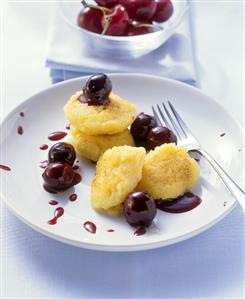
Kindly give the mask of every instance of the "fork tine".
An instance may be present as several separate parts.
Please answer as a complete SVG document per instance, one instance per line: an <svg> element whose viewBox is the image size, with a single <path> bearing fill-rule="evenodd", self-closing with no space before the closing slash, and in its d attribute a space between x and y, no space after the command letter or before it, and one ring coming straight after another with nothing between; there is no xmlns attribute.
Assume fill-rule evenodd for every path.
<svg viewBox="0 0 245 299"><path fill-rule="evenodd" d="M162 103L163 109L164 107L165 112L167 115L171 123L173 128L174 128L174 131L178 138L180 139L184 136L183 135L180 129L178 124L176 122L171 115L171 114L168 110L164 103Z"/></svg>
<svg viewBox="0 0 245 299"><path fill-rule="evenodd" d="M154 117L157 123L157 125L162 125L162 123L154 107L155 106L152 106L152 110L154 115Z"/></svg>
<svg viewBox="0 0 245 299"><path fill-rule="evenodd" d="M168 103L171 109L177 120L179 125L182 130L182 131L185 136L186 137L187 137L187 133L193 134L192 133L184 121L178 113L174 107L169 100Z"/></svg>
<svg viewBox="0 0 245 299"><path fill-rule="evenodd" d="M159 113L161 116L165 125L166 126L170 129L173 129L171 125L168 121L166 117L164 115L161 109L157 103L157 106Z"/></svg>

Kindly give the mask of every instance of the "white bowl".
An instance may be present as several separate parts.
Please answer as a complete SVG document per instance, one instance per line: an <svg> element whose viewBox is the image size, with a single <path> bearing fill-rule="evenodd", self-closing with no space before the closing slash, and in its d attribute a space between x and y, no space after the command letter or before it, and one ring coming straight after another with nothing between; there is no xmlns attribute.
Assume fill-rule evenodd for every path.
<svg viewBox="0 0 245 299"><path fill-rule="evenodd" d="M79 13L83 8L81 1L73 2L62 0L59 2L61 14L66 22L75 29L79 31L81 35L82 41L86 45L100 56L104 56L106 55L119 58L136 58L149 53L162 45L174 32L176 28L181 22L188 8L187 1L173 1L174 9L173 15L171 17L167 22L162 23L158 23L160 30L152 33L135 36L112 36L97 34L81 28L77 24L77 18Z"/></svg>

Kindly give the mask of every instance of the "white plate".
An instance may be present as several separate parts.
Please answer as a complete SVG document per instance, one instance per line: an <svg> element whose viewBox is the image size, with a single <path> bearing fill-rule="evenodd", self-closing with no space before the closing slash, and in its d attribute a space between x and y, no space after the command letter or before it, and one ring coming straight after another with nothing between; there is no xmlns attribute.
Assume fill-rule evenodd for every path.
<svg viewBox="0 0 245 299"><path fill-rule="evenodd" d="M71 95L82 87L87 78L67 81L53 86L35 95L21 104L8 115L2 125L1 151L3 154L1 164L10 166L12 170L8 171L1 170L2 182L2 198L13 213L24 222L45 235L66 243L86 248L113 251L128 251L148 249L168 245L186 239L203 231L225 216L234 206L235 201L212 170L201 160L201 176L199 182L194 190L202 199L202 203L196 208L191 211L180 214L172 214L158 211L154 223L145 235L139 236L134 235L135 230L127 224L124 218L111 218L96 212L91 208L89 197L90 191L90 182L96 167L90 162L80 159L80 171L84 179L75 188L56 195L49 194L42 189L42 170L38 164L47 158L48 151L39 150L40 145L46 143L51 146L54 142L48 141L47 137L50 132L64 130L67 123L62 108ZM205 147L225 168L233 177L238 178L241 173L242 154L239 150L242 146L242 131L234 119L221 106L198 90L182 83L148 75L130 74L112 74L111 76L114 92L136 104L139 112L143 111L151 114L151 105L158 103L165 99L170 99ZM65 213L58 221L56 225L50 225L46 222L52 218L56 207L48 204L49 199L57 199L60 206L64 207ZM94 222L98 228L96 234L91 234L83 228L83 223L88 220ZM78 193L78 199L73 202L68 200L70 193ZM17 128L20 124L24 129L24 135L17 134ZM25 112L25 117L19 117L19 112ZM108 229L114 229L114 232L107 232ZM221 137L222 132L226 134Z"/></svg>

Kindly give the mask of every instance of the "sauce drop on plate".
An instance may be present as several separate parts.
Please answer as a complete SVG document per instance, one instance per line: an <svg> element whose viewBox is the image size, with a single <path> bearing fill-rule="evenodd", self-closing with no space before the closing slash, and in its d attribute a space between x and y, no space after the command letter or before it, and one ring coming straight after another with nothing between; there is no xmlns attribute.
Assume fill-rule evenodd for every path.
<svg viewBox="0 0 245 299"><path fill-rule="evenodd" d="M49 219L48 224L53 225L57 223L58 218L60 218L64 213L64 209L61 207L59 207L55 209L54 213L54 217L50 220Z"/></svg>
<svg viewBox="0 0 245 299"><path fill-rule="evenodd" d="M11 171L11 168L9 166L0 164L0 169L7 171Z"/></svg>
<svg viewBox="0 0 245 299"><path fill-rule="evenodd" d="M134 233L134 235L139 236L144 235L146 233L146 229L143 227L139 227Z"/></svg>
<svg viewBox="0 0 245 299"><path fill-rule="evenodd" d="M19 135L21 135L25 132L24 131L22 126L18 126L17 131Z"/></svg>
<svg viewBox="0 0 245 299"><path fill-rule="evenodd" d="M93 234L95 234L97 229L96 225L92 222L90 221L86 221L85 223L84 221L83 227L89 232Z"/></svg>
<svg viewBox="0 0 245 299"><path fill-rule="evenodd" d="M69 200L73 202L74 200L75 202L77 198L77 194L71 194L69 198Z"/></svg>
<svg viewBox="0 0 245 299"><path fill-rule="evenodd" d="M59 131L51 133L48 135L48 139L52 141L57 141L63 139L67 134L67 133L62 131Z"/></svg>
<svg viewBox="0 0 245 299"><path fill-rule="evenodd" d="M57 205L58 203L58 201L54 200L50 200L48 203L51 205Z"/></svg>
<svg viewBox="0 0 245 299"><path fill-rule="evenodd" d="M46 144L42 144L39 148L40 150L44 150L48 149L48 145Z"/></svg>

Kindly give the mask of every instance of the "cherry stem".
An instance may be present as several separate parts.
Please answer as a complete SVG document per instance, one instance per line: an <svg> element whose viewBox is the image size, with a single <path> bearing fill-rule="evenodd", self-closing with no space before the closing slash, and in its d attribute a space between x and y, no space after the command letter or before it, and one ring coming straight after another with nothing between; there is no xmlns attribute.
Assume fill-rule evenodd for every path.
<svg viewBox="0 0 245 299"><path fill-rule="evenodd" d="M81 1L81 2L85 9L86 8L92 8L101 10L102 12L106 14L107 13L112 13L113 10L102 6L97 5L89 4L84 0Z"/></svg>
<svg viewBox="0 0 245 299"><path fill-rule="evenodd" d="M129 24L134 26L137 27L147 27L154 28L157 27L153 24L143 23L134 23L136 22L131 19L129 19L128 22Z"/></svg>
<svg viewBox="0 0 245 299"><path fill-rule="evenodd" d="M105 17L105 22L103 30L101 34L104 35L105 35L110 25L112 18L110 17Z"/></svg>

